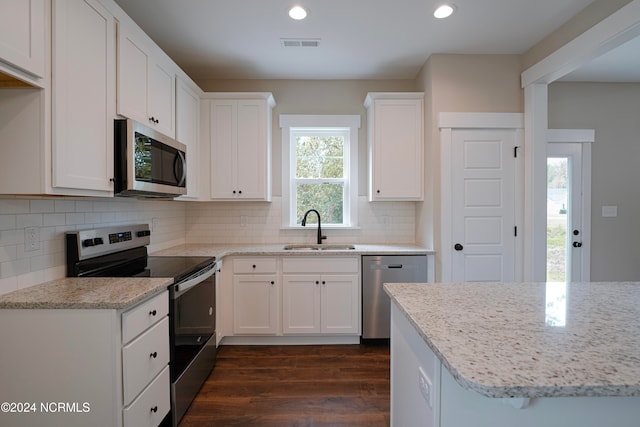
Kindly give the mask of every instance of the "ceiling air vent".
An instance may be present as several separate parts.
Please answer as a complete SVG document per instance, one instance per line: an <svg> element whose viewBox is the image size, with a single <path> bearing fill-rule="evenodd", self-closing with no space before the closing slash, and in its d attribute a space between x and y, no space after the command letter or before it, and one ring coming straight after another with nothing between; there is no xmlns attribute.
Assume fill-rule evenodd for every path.
<svg viewBox="0 0 640 427"><path fill-rule="evenodd" d="M288 48L291 47L319 47L320 39L304 39L284 38L280 39L282 47Z"/></svg>

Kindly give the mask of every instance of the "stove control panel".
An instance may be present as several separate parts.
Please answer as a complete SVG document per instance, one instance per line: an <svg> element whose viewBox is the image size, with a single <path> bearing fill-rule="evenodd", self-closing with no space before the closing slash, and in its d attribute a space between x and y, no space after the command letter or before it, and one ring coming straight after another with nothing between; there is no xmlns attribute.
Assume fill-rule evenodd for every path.
<svg viewBox="0 0 640 427"><path fill-rule="evenodd" d="M125 232L123 232L113 233L109 234L109 243L111 244L129 241L132 240L132 233L129 231Z"/></svg>
<svg viewBox="0 0 640 427"><path fill-rule="evenodd" d="M149 245L151 232L148 224L137 224L133 225L126 225L84 230L66 232L67 258L75 259L76 261L138 247L143 247Z"/></svg>

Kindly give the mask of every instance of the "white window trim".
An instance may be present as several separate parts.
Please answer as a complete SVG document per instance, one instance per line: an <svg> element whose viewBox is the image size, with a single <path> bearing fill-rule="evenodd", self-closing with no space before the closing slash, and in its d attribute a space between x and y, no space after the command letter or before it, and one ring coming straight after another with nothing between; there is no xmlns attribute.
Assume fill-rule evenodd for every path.
<svg viewBox="0 0 640 427"><path fill-rule="evenodd" d="M323 225L323 228L335 228L339 229L358 228L358 159L359 131L361 119L359 115L289 115L283 114L279 117L282 134L282 199L283 203L282 210L282 228L304 228L291 223L292 216L291 179L292 174L290 158L291 150L290 132L291 128L306 127L312 128L317 127L350 128L350 134L349 153L345 153L348 157L349 164L348 205L344 210L349 219L349 225Z"/></svg>

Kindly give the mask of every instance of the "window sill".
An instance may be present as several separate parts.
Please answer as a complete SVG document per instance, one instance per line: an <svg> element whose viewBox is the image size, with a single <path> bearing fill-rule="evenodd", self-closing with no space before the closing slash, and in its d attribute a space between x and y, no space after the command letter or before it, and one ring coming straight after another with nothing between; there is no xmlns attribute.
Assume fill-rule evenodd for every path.
<svg viewBox="0 0 640 427"><path fill-rule="evenodd" d="M330 225L326 225L322 224L321 226L322 230L358 230L362 228L356 225L354 226L346 226ZM280 229L283 230L317 230L317 224L311 224L305 227L301 226L281 226Z"/></svg>

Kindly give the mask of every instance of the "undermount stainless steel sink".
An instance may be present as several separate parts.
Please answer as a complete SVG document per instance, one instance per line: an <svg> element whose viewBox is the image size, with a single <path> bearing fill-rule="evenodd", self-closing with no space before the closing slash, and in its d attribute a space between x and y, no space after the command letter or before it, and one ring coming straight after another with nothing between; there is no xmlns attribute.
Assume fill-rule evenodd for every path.
<svg viewBox="0 0 640 427"><path fill-rule="evenodd" d="M341 244L292 244L284 246L284 250L320 250L318 251L327 250L355 250L355 245Z"/></svg>

